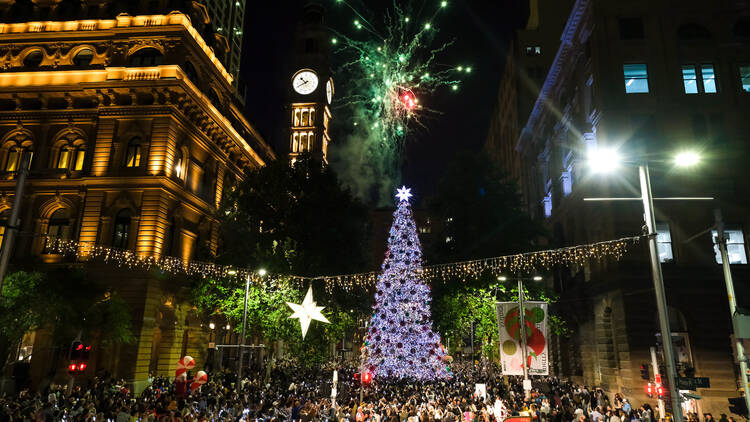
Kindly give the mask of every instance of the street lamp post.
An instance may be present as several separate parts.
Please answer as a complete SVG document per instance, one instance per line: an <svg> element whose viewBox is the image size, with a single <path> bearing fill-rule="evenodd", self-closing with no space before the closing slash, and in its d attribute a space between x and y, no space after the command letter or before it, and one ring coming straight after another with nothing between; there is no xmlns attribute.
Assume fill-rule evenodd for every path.
<svg viewBox="0 0 750 422"><path fill-rule="evenodd" d="M647 163L641 163L638 167L641 193L645 219L648 235L649 253L661 334L664 357L669 383L673 417L675 422L683 422L683 418L679 394L677 388L677 376L671 332L669 321L661 263L659 258L653 206L653 200L649 170Z"/></svg>
<svg viewBox="0 0 750 422"><path fill-rule="evenodd" d="M238 342L238 358L236 388L239 393L241 387L242 371L246 329L247 307L249 291L250 279L250 275L249 271L246 278L245 289L244 301L243 314L243 320L240 339L239 337Z"/></svg>
<svg viewBox="0 0 750 422"><path fill-rule="evenodd" d="M683 422L683 417L677 383L677 373L666 299L663 276L658 251L658 247L650 176L647 161L637 162L642 203L648 238L649 256L660 328L665 363L669 384L673 418L674 422ZM606 148L593 151L589 159L589 164L594 171L610 171L616 168L621 160L616 150ZM674 164L679 167L685 167L697 164L701 157L696 152L684 151L674 156Z"/></svg>

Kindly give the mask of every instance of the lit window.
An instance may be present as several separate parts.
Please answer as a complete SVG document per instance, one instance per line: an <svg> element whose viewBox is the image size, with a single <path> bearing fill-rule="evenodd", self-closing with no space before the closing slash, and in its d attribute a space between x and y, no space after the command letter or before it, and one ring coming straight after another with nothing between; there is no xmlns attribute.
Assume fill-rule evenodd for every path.
<svg viewBox="0 0 750 422"><path fill-rule="evenodd" d="M747 264L747 257L744 242L744 235L741 229L725 229L724 232L726 239L727 252L729 257L730 264ZM714 246L715 258L718 264L722 263L721 255L719 249L717 240L718 236L718 232L716 230L712 230L712 237Z"/></svg>
<svg viewBox="0 0 750 422"><path fill-rule="evenodd" d="M183 179L184 172L183 169L183 156L182 151L178 149L176 152L174 168L174 172L175 176L179 179Z"/></svg>
<svg viewBox="0 0 750 422"><path fill-rule="evenodd" d="M742 90L746 92L750 92L750 65L744 65L739 67L740 78L741 82Z"/></svg>
<svg viewBox="0 0 750 422"><path fill-rule="evenodd" d="M552 193L550 192L548 193L547 193L542 201L544 210L545 217L547 217L547 218L551 217L552 211Z"/></svg>
<svg viewBox="0 0 750 422"><path fill-rule="evenodd" d="M659 259L661 263L670 263L674 261L670 228L668 223L657 223L656 225L657 243Z"/></svg>
<svg viewBox="0 0 750 422"><path fill-rule="evenodd" d="M114 229L112 246L117 248L124 249L128 248L128 242L131 220L131 214L129 209L122 209L117 214L114 221Z"/></svg>
<svg viewBox="0 0 750 422"><path fill-rule="evenodd" d="M451 236L447 236L445 239L445 242L448 243L452 242L452 240L453 240Z"/></svg>
<svg viewBox="0 0 750 422"><path fill-rule="evenodd" d="M71 154L71 148L66 145L60 148L58 159L57 168L60 169L67 169L68 167Z"/></svg>
<svg viewBox="0 0 750 422"><path fill-rule="evenodd" d="M9 172L13 172L18 171L23 161L24 157L28 157L28 168L30 168L32 157L33 159L33 151L29 147L25 147L13 146L8 151L6 159L5 167L5 171Z"/></svg>
<svg viewBox="0 0 750 422"><path fill-rule="evenodd" d="M561 175L561 179L562 191L564 196L569 196L572 192L572 172L570 169L567 171L563 171Z"/></svg>
<svg viewBox="0 0 750 422"><path fill-rule="evenodd" d="M85 145L80 145L76 147L75 153L75 157L74 166L73 170L78 171L83 170L83 166L84 162L86 149Z"/></svg>
<svg viewBox="0 0 750 422"><path fill-rule="evenodd" d="M716 93L717 91L715 75L714 66L711 64L701 64L701 70L704 93Z"/></svg>
<svg viewBox="0 0 750 422"><path fill-rule="evenodd" d="M125 165L127 167L139 167L141 158L141 141L140 137L135 137L130 140L127 146Z"/></svg>
<svg viewBox="0 0 750 422"><path fill-rule="evenodd" d="M649 93L647 65L645 64L624 64L623 68L625 87L626 93Z"/></svg>
<svg viewBox="0 0 750 422"><path fill-rule="evenodd" d="M529 56L537 56L541 55L541 46L527 46L526 49L526 55Z"/></svg>
<svg viewBox="0 0 750 422"><path fill-rule="evenodd" d="M681 67L682 71L684 90L685 94L712 93L716 93L717 90L714 67L712 64L703 64L699 67L691 64L692 65L684 65Z"/></svg>
<svg viewBox="0 0 750 422"><path fill-rule="evenodd" d="M682 72L684 87L684 92L687 94L697 94L698 92L697 75L696 70L694 65L682 65Z"/></svg>

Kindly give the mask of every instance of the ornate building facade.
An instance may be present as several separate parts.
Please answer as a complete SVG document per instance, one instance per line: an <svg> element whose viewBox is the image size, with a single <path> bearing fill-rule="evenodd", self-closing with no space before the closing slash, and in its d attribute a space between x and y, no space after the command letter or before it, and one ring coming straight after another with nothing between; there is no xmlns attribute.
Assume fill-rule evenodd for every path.
<svg viewBox="0 0 750 422"><path fill-rule="evenodd" d="M223 196L248 171L276 157L233 101L232 77L203 36L203 26L211 20L196 2L182 12L142 15L118 14L114 18L69 19L53 11L40 12L38 5L28 16L47 19L24 22L9 18L15 11L5 8L6 23L0 23L0 171L0 213L6 216L14 201L22 201L20 231L34 234L17 238L14 261L34 256L53 264L67 261L45 248L45 234L79 241L82 250L94 244L126 249L145 256L170 255L190 260L198 252L215 253L219 240L216 213ZM136 345L112 345L105 350L94 348L89 374L101 369L132 382L137 392L146 384L149 374L172 375L179 356L190 352L203 366L208 332L184 298L184 286L179 279L89 262L78 254L88 269L124 298L131 308ZM48 338L41 329L34 338L31 359L32 378L38 382L60 368L50 367L55 360ZM15 198L16 176L24 155L31 161L23 198ZM89 14L104 14L108 2Z"/></svg>
<svg viewBox="0 0 750 422"><path fill-rule="evenodd" d="M530 213L548 227L548 241L555 246L568 246L641 234L644 225L642 204L638 201L599 202L583 200L592 197L639 198L638 169L625 165L608 175L592 174L587 157L590 151L610 146L630 160L650 160L654 197L711 197L711 201L655 200L657 241L666 290L670 326L680 377L708 377L711 386L698 388L683 403L683 412L729 414L729 399L742 395L733 341L729 310L716 243L714 209L720 209L729 229L731 266L740 306L749 305L747 251L750 205L746 180L750 126L746 117L750 111L750 3L746 1L717 1L707 14L702 1L637 1L627 2L576 0L560 35L561 41L536 100L516 139L506 139L520 156L520 182L527 196ZM645 243L619 261L555 271L555 287L561 296L557 308L573 329L569 338L556 338L552 346L554 371L590 386L599 386L611 394L620 392L637 404L657 402L645 394L646 382L639 374L641 365L651 368L650 347L660 350L661 337ZM697 149L704 156L702 164L688 170L675 169L669 156L686 149ZM679 394L679 388L667 385L668 394Z"/></svg>

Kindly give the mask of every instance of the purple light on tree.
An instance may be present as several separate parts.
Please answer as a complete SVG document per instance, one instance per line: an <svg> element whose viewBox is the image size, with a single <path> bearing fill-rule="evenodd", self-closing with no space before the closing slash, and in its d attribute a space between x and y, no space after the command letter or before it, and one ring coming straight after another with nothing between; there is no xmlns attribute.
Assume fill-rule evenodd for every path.
<svg viewBox="0 0 750 422"><path fill-rule="evenodd" d="M390 231L388 247L376 287L375 302L363 350L365 369L376 378L405 378L419 380L445 379L451 376L447 355L438 334L433 331L430 308L431 295L430 288L422 281L422 252L409 202L411 195L409 188L403 187L398 191L399 202Z"/></svg>

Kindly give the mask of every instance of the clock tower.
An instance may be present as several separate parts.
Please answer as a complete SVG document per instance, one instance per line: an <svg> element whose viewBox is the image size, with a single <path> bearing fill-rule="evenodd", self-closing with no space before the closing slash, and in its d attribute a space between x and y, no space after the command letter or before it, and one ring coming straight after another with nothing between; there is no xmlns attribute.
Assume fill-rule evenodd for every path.
<svg viewBox="0 0 750 422"><path fill-rule="evenodd" d="M324 8L319 4L311 2L306 4L303 10L302 20L295 33L294 40L294 53L293 67L288 77L288 93L290 101L289 114L289 159L292 164L301 153L310 153L314 157L327 163L327 155L330 142L329 125L332 118L331 108L334 92L333 80L329 62L330 46L330 36L324 24Z"/></svg>

